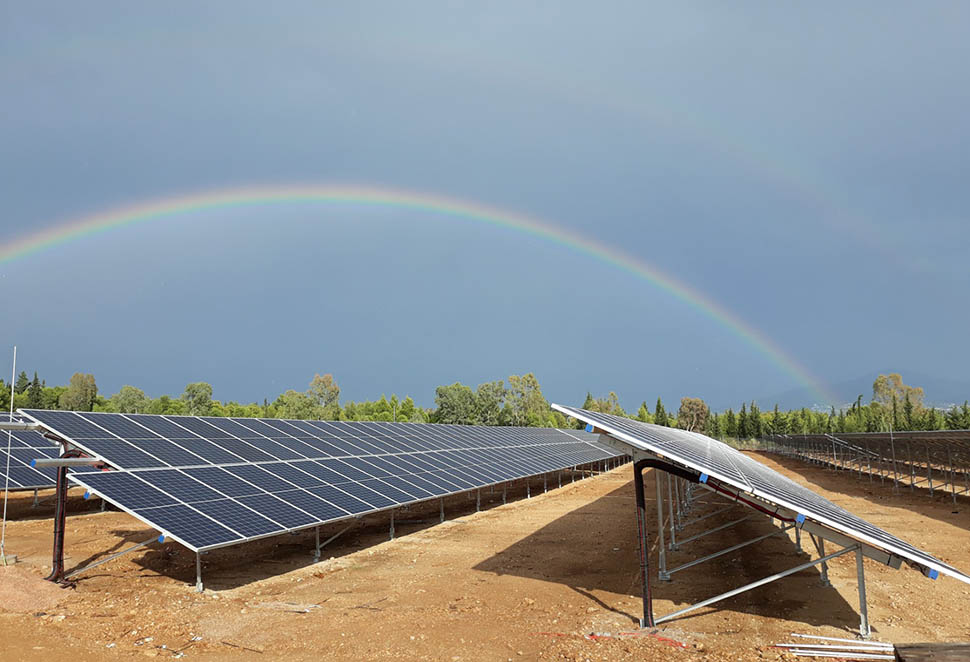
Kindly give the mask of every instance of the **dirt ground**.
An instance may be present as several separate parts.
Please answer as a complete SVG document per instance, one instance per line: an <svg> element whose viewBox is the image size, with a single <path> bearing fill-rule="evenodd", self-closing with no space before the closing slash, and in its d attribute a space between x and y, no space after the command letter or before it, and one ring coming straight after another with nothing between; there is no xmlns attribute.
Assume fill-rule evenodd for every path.
<svg viewBox="0 0 970 662"><path fill-rule="evenodd" d="M0 570L0 660L122 659L145 656L246 660L639 660L664 658L719 661L779 659L782 655L769 645L789 640L790 632L852 638L859 624L854 555L830 562L831 588L822 587L813 568L665 624L654 633L636 631L640 610L632 470L627 464L611 472L542 493L542 479L532 480L530 500L521 484L503 506L500 492L482 494L483 510L476 514L474 500L464 495L446 501L446 523L438 524L438 503L397 513L397 538L389 542L387 514L364 519L328 546L322 562L312 564L312 530L204 554L205 593L195 593L195 557L175 543L154 543L90 571L72 588L59 588L40 579L49 571L53 506L31 507L32 495L13 495L6 547L20 562ZM890 485L771 456L760 459L861 516L963 570L970 570L970 501L908 491L894 496ZM889 642L970 641L970 586L945 577L934 582L905 567L898 571L865 561L872 638ZM652 582L658 616L805 561L790 537L777 537L676 574L671 583ZM97 504L72 494L66 540L67 567L79 567L152 536L152 531L121 511L100 512ZM766 519L758 518L706 537L668 557L672 566L772 530ZM707 521L712 524L738 518L727 512ZM343 528L335 524L321 530L322 540ZM646 495L653 496L653 477L648 470Z"/></svg>

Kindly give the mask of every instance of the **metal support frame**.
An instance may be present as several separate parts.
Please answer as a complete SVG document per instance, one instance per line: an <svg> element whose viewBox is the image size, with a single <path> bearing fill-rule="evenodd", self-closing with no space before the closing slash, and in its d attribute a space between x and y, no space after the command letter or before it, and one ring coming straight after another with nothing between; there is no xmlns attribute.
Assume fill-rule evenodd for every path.
<svg viewBox="0 0 970 662"><path fill-rule="evenodd" d="M110 561L155 542L161 542L161 537L156 535L148 539L124 550L115 553L81 568L72 571L64 575L64 579L70 579L80 574Z"/></svg>
<svg viewBox="0 0 970 662"><path fill-rule="evenodd" d="M480 490L476 490L476 512L480 512L481 510L481 492Z"/></svg>
<svg viewBox="0 0 970 662"><path fill-rule="evenodd" d="M672 476L665 474L665 481L667 486L667 490L669 517L669 522L670 538L669 549L674 550L679 549L676 539L675 526L674 505L672 481Z"/></svg>
<svg viewBox="0 0 970 662"><path fill-rule="evenodd" d="M201 560L201 554L198 552L196 552L196 591L199 593L203 593L204 589L202 577Z"/></svg>
<svg viewBox="0 0 970 662"><path fill-rule="evenodd" d="M351 528L353 523L346 526L321 544L319 540L319 527L315 527L315 551L314 562L319 562L321 557L321 550L340 536Z"/></svg>
<svg viewBox="0 0 970 662"><path fill-rule="evenodd" d="M653 615L649 573L649 549L646 528L647 515L644 492L643 477L643 470L647 467L638 463L634 467L634 476L637 513L638 541L642 594L643 614L640 620L640 627L655 627ZM660 529L662 534L662 525Z"/></svg>
<svg viewBox="0 0 970 662"><path fill-rule="evenodd" d="M390 510L389 535L389 540L393 541L395 537L395 513L394 509Z"/></svg>
<svg viewBox="0 0 970 662"><path fill-rule="evenodd" d="M821 557L825 556L824 545L825 540L820 536L816 536L810 533L809 535L814 544L819 555ZM828 577L828 572L827 563L822 562L821 565L821 582L823 586L830 587L831 583Z"/></svg>
<svg viewBox="0 0 970 662"><path fill-rule="evenodd" d="M692 542L708 535L734 526L745 521L752 519L753 515L748 515L707 530L683 540L678 544L683 545Z"/></svg>
<svg viewBox="0 0 970 662"><path fill-rule="evenodd" d="M851 552L861 550L857 544L842 549L815 560L809 561L798 565L792 568L707 599L654 620L656 624L672 620L685 614L735 596L814 566ZM860 601L864 603L864 587L860 592Z"/></svg>
<svg viewBox="0 0 970 662"><path fill-rule="evenodd" d="M694 566L773 536L785 533L793 528L806 530L820 552L818 558L694 604L662 617L652 619L655 626L683 615L812 567L821 565L821 578L823 585L830 585L827 570L827 561L856 551L860 601L860 633L867 637L869 630L862 559L866 556L894 568L900 567L902 559L812 522L800 519L795 521L797 513L778 507L772 510L742 499L731 491L709 483L699 484L698 477L691 472L644 453L634 453L635 482L639 492L643 488L641 470L653 466L657 500L658 574L661 581L670 579L671 573ZM664 520L665 512L670 513L671 503L664 507L663 498L662 474L667 472L689 481L683 493L687 511L697 500L692 491L700 486L720 497L780 520L780 528L770 533L681 565L671 570L666 569L666 546L663 538L668 524ZM638 527L641 549L648 549L645 529L646 515L641 510L641 495L637 494ZM646 588L647 576L645 580L644 616L640 623L646 627L652 615L652 606ZM829 554L824 553L824 538L843 547ZM647 572L648 559L641 559L641 575ZM681 540L681 545L696 537ZM737 524L740 520L735 520L727 525Z"/></svg>
<svg viewBox="0 0 970 662"><path fill-rule="evenodd" d="M64 579L64 542L66 523L67 497L68 489L67 473L68 467L65 462L56 467L56 485L53 546L51 573L44 579L58 583ZM69 450L62 453L62 460L75 459L81 454L75 450Z"/></svg>
<svg viewBox="0 0 970 662"><path fill-rule="evenodd" d="M790 529L795 528L795 524L790 524L782 528L732 546L683 564L667 571L668 576L674 573L697 565L732 552L771 537L785 533Z"/></svg>
<svg viewBox="0 0 970 662"><path fill-rule="evenodd" d="M662 481L665 474L658 469L654 467L654 476L656 488L656 508L658 520L658 579L661 581L670 581L670 577L666 569L666 548L664 538L664 509L662 489ZM636 467L638 463L633 464Z"/></svg>
<svg viewBox="0 0 970 662"><path fill-rule="evenodd" d="M856 555L857 577L860 607L860 635L865 639L869 639L871 635L871 631L868 616L866 594L864 572L864 564L861 546L856 545Z"/></svg>

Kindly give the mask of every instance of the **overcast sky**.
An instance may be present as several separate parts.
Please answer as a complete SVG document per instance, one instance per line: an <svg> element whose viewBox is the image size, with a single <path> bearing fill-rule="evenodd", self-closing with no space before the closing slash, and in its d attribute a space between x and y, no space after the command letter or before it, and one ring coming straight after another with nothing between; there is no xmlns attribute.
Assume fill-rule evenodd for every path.
<svg viewBox="0 0 970 662"><path fill-rule="evenodd" d="M352 183L445 195L528 215L615 247L691 286L763 333L824 383L906 367L946 378L967 375L970 174L970 3L746 3L233 3L0 2L0 244L120 205L229 187ZM458 380L470 384L535 371L548 399L571 404L615 390L629 409L658 397L701 396L719 407L801 386L796 377L714 320L643 280L563 246L510 230L394 208L285 204L179 215L103 233L0 264L3 353L17 343L21 367L62 384L76 371L93 372L105 395L131 383L154 395L179 393L189 381L210 381L217 399L251 401L305 387L314 373L334 372L346 400L410 394L421 404L432 405L434 386Z"/></svg>

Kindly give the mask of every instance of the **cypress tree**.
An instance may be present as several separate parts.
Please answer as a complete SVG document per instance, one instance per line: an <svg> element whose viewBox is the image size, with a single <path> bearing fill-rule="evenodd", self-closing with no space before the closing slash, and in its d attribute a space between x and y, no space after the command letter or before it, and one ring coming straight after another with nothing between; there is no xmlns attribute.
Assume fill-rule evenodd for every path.
<svg viewBox="0 0 970 662"><path fill-rule="evenodd" d="M28 408L34 408L32 409L42 408L43 404L43 391L41 383L36 372L28 390Z"/></svg>
<svg viewBox="0 0 970 662"><path fill-rule="evenodd" d="M15 390L14 388L16 394L22 394L26 391L30 384L30 381L26 372L22 371L18 377L15 384Z"/></svg>
<svg viewBox="0 0 970 662"><path fill-rule="evenodd" d="M670 423L660 397L658 397L655 409L654 419L654 423L658 425L666 426Z"/></svg>

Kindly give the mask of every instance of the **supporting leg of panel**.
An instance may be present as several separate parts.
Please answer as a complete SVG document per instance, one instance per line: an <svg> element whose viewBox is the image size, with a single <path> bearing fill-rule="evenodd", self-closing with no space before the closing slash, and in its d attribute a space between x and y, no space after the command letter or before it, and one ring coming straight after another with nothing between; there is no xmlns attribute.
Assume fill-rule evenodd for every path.
<svg viewBox="0 0 970 662"><path fill-rule="evenodd" d="M56 469L57 478L56 483L53 547L51 572L45 579L49 581L59 582L64 576L64 540L66 524L67 492L67 466L61 466ZM64 456L69 455L65 452Z"/></svg>
<svg viewBox="0 0 970 662"><path fill-rule="evenodd" d="M39 504L38 495L38 490L34 488L32 507L36 508Z"/></svg>
<svg viewBox="0 0 970 662"><path fill-rule="evenodd" d="M481 508L481 497L480 490L476 490L476 512L480 512Z"/></svg>
<svg viewBox="0 0 970 662"><path fill-rule="evenodd" d="M910 467L910 476L911 480L910 484L911 492L915 490L915 467L913 459L912 446L910 442L907 442L908 455L908 459Z"/></svg>
<svg viewBox="0 0 970 662"><path fill-rule="evenodd" d="M319 528L318 525L315 529L315 544L314 563L319 562L321 557L321 548L320 541Z"/></svg>
<svg viewBox="0 0 970 662"><path fill-rule="evenodd" d="M640 620L640 627L654 627L649 571L649 550L646 527L646 521L647 517L643 481L643 467L635 464L634 469L635 488L637 513L638 544L639 548L642 594L643 614Z"/></svg>
<svg viewBox="0 0 970 662"><path fill-rule="evenodd" d="M863 554L861 547L856 546L856 556L857 576L860 606L860 634L863 639L870 639L871 633L868 617L865 584Z"/></svg>
<svg viewBox="0 0 970 662"><path fill-rule="evenodd" d="M196 552L196 591L201 594L204 590L202 576L201 557L200 553Z"/></svg>
<svg viewBox="0 0 970 662"><path fill-rule="evenodd" d="M395 536L395 513L393 509L390 512L389 540L393 541Z"/></svg>
<svg viewBox="0 0 970 662"><path fill-rule="evenodd" d="M103 498L101 501L100 508L101 512L105 512L106 510L106 502Z"/></svg>
<svg viewBox="0 0 970 662"><path fill-rule="evenodd" d="M810 534L812 540L817 550L820 557L825 557L824 546L824 539L819 536L817 536ZM829 581L827 563L824 562L820 564L821 568L821 573L820 578L823 586L831 586L831 582Z"/></svg>
<svg viewBox="0 0 970 662"><path fill-rule="evenodd" d="M672 515L675 528L680 531L680 516L681 506L680 483L679 478L668 475L667 479L669 484L672 486L673 494L672 504L674 505L674 510Z"/></svg>
<svg viewBox="0 0 970 662"><path fill-rule="evenodd" d="M547 477L544 473L543 478L543 493L547 493Z"/></svg>
<svg viewBox="0 0 970 662"><path fill-rule="evenodd" d="M672 487L673 478L668 474L664 474L667 487L668 506L669 514L670 541L669 546L670 550L675 550L679 549L676 539L675 526L674 503Z"/></svg>
<svg viewBox="0 0 970 662"><path fill-rule="evenodd" d="M530 482L527 478L526 482L527 486L527 498L531 499L531 487Z"/></svg>
<svg viewBox="0 0 970 662"><path fill-rule="evenodd" d="M810 561L738 588L689 606L655 620L656 625L671 620L692 611L715 603L796 573L850 552L859 550L859 545L852 545L816 560Z"/></svg>
<svg viewBox="0 0 970 662"><path fill-rule="evenodd" d="M926 447L927 467L928 486L931 498L933 497L934 491L932 476L931 459L929 451L929 447L927 443Z"/></svg>
<svg viewBox="0 0 970 662"><path fill-rule="evenodd" d="M442 524L445 520L444 502L443 498L439 499L440 517L440 521ZM505 502L505 490L503 485L503 505Z"/></svg>
<svg viewBox="0 0 970 662"><path fill-rule="evenodd" d="M666 553L664 537L664 508L661 481L664 474L661 470L654 468L653 470L656 488L656 504L658 520L658 577L660 581L670 581L670 577L666 569Z"/></svg>
<svg viewBox="0 0 970 662"><path fill-rule="evenodd" d="M795 530L795 539L796 545L800 551L802 549L801 540L800 529L796 527Z"/></svg>
<svg viewBox="0 0 970 662"><path fill-rule="evenodd" d="M507 502L507 484L503 484L502 499L502 503L504 506ZM443 514L443 509L442 512Z"/></svg>
<svg viewBox="0 0 970 662"><path fill-rule="evenodd" d="M558 488L562 488L562 471L558 471L560 472L557 472L557 479L558 485L557 483Z"/></svg>
<svg viewBox="0 0 970 662"><path fill-rule="evenodd" d="M574 467L571 472L571 482L573 483L575 482L575 478L576 468Z"/></svg>
<svg viewBox="0 0 970 662"><path fill-rule="evenodd" d="M955 472L952 457L951 451L949 446L947 446L947 455L949 467L950 477L951 492L952 496L952 501L955 506L956 503L956 495Z"/></svg>

